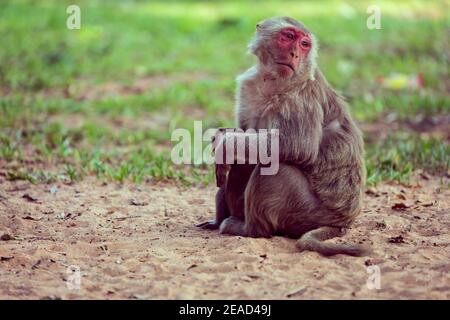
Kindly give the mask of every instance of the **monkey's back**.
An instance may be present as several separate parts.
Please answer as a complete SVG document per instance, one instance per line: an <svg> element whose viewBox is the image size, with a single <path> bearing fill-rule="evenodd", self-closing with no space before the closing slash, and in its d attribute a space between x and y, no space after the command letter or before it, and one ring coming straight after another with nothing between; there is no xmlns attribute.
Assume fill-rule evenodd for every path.
<svg viewBox="0 0 450 320"><path fill-rule="evenodd" d="M295 116L302 116L306 107L309 112L317 112L322 119L322 135L320 143L318 157L309 164L297 163L298 168L309 178L311 190L317 198L323 209L327 212L322 218L338 225L347 226L360 211L363 187L365 182L365 170L363 158L363 145L362 136L348 112L346 104L342 97L333 90L318 69L315 79L297 87L289 87L279 90L265 82L262 86L254 70L250 69L244 75L240 76L237 97L236 113L239 126L245 130L249 128L257 129L280 129L280 140L294 139L308 139L308 137L293 137L288 128L279 123L295 122ZM286 141L280 141L280 149L286 146Z"/></svg>

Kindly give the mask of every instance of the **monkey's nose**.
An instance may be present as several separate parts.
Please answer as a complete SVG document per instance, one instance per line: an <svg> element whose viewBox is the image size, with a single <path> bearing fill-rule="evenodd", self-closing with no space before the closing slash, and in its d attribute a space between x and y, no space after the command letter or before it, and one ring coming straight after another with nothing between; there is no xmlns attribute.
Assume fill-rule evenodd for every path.
<svg viewBox="0 0 450 320"><path fill-rule="evenodd" d="M298 55L293 52L290 53L290 54L292 58L298 58Z"/></svg>

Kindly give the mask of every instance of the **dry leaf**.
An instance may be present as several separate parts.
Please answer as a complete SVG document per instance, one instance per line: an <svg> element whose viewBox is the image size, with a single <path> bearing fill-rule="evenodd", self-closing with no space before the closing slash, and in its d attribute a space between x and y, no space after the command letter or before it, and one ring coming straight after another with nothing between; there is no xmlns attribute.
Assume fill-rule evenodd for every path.
<svg viewBox="0 0 450 320"><path fill-rule="evenodd" d="M393 210L400 211L404 211L410 207L408 206L403 203L396 203L391 207Z"/></svg>
<svg viewBox="0 0 450 320"><path fill-rule="evenodd" d="M380 193L371 188L370 188L366 190L365 193L366 194L372 197L379 197L380 195Z"/></svg>
<svg viewBox="0 0 450 320"><path fill-rule="evenodd" d="M13 240L13 237L11 235L7 234L3 234L0 238L0 240L5 241Z"/></svg>
<svg viewBox="0 0 450 320"><path fill-rule="evenodd" d="M404 239L402 235L400 235L398 236L390 237L388 240L389 243L405 243Z"/></svg>
<svg viewBox="0 0 450 320"><path fill-rule="evenodd" d="M42 219L42 217L38 218L35 218L29 215L26 216L21 219L27 220L38 221Z"/></svg>
<svg viewBox="0 0 450 320"><path fill-rule="evenodd" d="M286 297L291 298L289 297L297 296L301 295L306 292L307 288L308 287L302 287L298 289L297 290L287 294Z"/></svg>
<svg viewBox="0 0 450 320"><path fill-rule="evenodd" d="M406 200L406 197L402 194L397 194L396 196L397 198L402 200Z"/></svg>
<svg viewBox="0 0 450 320"><path fill-rule="evenodd" d="M27 193L22 196L22 198L23 198L31 202L38 203L42 203L38 198L34 196Z"/></svg>
<svg viewBox="0 0 450 320"><path fill-rule="evenodd" d="M148 202L139 200L137 199L131 199L130 202L131 205L140 206L144 206L148 205Z"/></svg>
<svg viewBox="0 0 450 320"><path fill-rule="evenodd" d="M1 256L0 259L0 261L6 261L10 260L14 258L14 256Z"/></svg>

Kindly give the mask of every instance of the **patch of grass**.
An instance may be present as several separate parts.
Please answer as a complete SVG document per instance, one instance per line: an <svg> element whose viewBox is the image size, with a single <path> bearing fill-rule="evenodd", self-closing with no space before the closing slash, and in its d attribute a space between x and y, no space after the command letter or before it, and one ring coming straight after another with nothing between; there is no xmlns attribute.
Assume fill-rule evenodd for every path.
<svg viewBox="0 0 450 320"><path fill-rule="evenodd" d="M193 120L203 120L203 129L234 125L234 104L235 76L254 63L254 58L246 54L246 46L258 21L269 16L289 14L303 21L316 35L320 42L319 65L329 81L348 98L352 114L360 121L369 122L393 113L400 119L407 119L418 114L431 115L450 113L450 101L448 94L448 38L450 27L445 3L436 1L378 1L382 11L382 30L368 30L366 25L368 1L267 1L262 5L255 1L119 1L77 0L82 12L81 30L68 30L65 25L67 2L56 1L9 0L0 3L0 134L0 165L11 179L24 179L35 183L56 180L74 182L89 174L116 181L172 180L185 184L208 184L214 179L211 166L176 166L170 160L170 135L175 128L186 128L192 132ZM417 167L437 173L448 170L448 144L444 141L431 141L420 136L404 136L400 132L383 143L367 146L368 183L375 183L386 179L405 180ZM425 89L418 91L407 90L393 91L380 88L375 81L380 76L388 76L392 71L411 75L422 73L425 79ZM153 79L145 90L119 93L114 85L131 88L137 79ZM86 94L89 90L100 91L109 85L109 93L92 99Z"/></svg>
<svg viewBox="0 0 450 320"><path fill-rule="evenodd" d="M69 164L64 167L64 173L68 176L70 183L74 183L75 182L81 178L81 175L75 167Z"/></svg>
<svg viewBox="0 0 450 320"><path fill-rule="evenodd" d="M22 170L11 170L6 172L6 179L11 181L18 180L23 180L28 181L34 184L39 183L44 183L48 184L59 180L64 181L62 178L51 172L43 170L37 169L39 170L25 169L26 170L20 169Z"/></svg>
<svg viewBox="0 0 450 320"><path fill-rule="evenodd" d="M28 181L32 183L36 183L37 181L35 177L31 174L29 172L19 171L7 171L6 176L7 180L13 181L18 180L24 180Z"/></svg>
<svg viewBox="0 0 450 320"><path fill-rule="evenodd" d="M449 112L450 101L448 94L428 92L424 91L420 92L408 92L410 93L391 91L378 91L373 93L369 93L365 96L359 97L350 101L350 105L354 115L358 119L362 121L373 121L388 113L395 114L396 118L400 120L405 120L420 114L427 116L438 114L444 114Z"/></svg>
<svg viewBox="0 0 450 320"><path fill-rule="evenodd" d="M20 158L19 154L20 154L15 145L13 144L9 141L2 141L2 144L0 148L0 157L6 160L6 161L10 161L14 159L15 158Z"/></svg>
<svg viewBox="0 0 450 320"><path fill-rule="evenodd" d="M389 136L386 140L376 144L366 147L367 182L370 186L384 180L393 180L403 182L407 181L415 168L421 168L431 173L439 173L448 172L450 165L450 145L442 143L443 142L432 138L422 138L417 134L409 134L400 132Z"/></svg>

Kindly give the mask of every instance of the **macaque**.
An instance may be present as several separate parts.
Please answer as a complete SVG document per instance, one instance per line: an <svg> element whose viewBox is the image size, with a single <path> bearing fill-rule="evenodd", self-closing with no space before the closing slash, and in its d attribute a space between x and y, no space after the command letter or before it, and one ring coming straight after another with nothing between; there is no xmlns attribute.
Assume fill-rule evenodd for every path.
<svg viewBox="0 0 450 320"><path fill-rule="evenodd" d="M318 44L313 34L301 23L289 17L267 19L257 24L255 35L249 45L249 51L258 57L258 63L237 78L236 111L238 127L243 130L255 129L257 133L251 134L255 142L260 138L259 129L278 129L279 139L279 168L275 174L265 175L260 172L264 166L259 163L238 164L236 153L233 164L218 164L219 171L224 178L216 195L216 219L197 225L204 229L220 229L220 233L250 237L268 237L279 235L297 239L297 247L301 250L311 250L326 256L341 254L357 256L365 255L370 251L363 246L354 244L334 244L323 241L343 234L360 212L365 176L362 135L350 116L343 98L330 86L316 64ZM243 133L232 132L224 135L215 144L216 149L225 145Z"/></svg>

